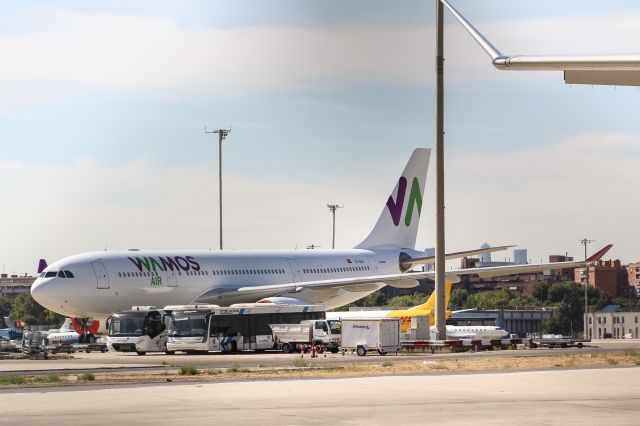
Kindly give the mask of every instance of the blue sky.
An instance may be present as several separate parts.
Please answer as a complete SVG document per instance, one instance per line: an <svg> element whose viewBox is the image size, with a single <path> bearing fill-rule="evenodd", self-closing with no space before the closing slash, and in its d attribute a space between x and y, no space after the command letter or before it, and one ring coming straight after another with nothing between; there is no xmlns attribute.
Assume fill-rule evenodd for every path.
<svg viewBox="0 0 640 426"><path fill-rule="evenodd" d="M233 248L294 248L312 244L330 245L331 225L326 203L345 203L338 215L337 246L350 248L366 236L413 147L433 147L434 73L433 3L422 1L289 1L82 2L0 2L0 51L4 64L0 71L0 191L3 200L0 212L0 260L6 272L31 273L41 255L52 261L77 252L108 248L215 248L217 244L217 142L203 127L233 126L224 148L226 247ZM565 86L560 73L500 72L491 67L486 56L450 17L446 20L447 239L450 250L468 249L484 243L521 245L534 262L556 253L582 254L578 240L585 236L616 245L611 255L627 262L640 259L632 237L639 233L633 189L640 176L638 107L640 92L635 88ZM504 53L638 53L640 5L631 1L456 1L452 3ZM430 170L418 247L433 246L433 174Z"/></svg>

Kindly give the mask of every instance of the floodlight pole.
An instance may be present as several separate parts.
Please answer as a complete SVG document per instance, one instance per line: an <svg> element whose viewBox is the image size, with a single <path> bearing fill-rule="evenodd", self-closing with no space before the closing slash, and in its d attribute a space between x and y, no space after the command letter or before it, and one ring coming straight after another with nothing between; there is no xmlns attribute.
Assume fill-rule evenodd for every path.
<svg viewBox="0 0 640 426"><path fill-rule="evenodd" d="M436 296L435 305L436 310L435 323L438 340L446 340L445 295L445 236L444 221L445 217L444 208L444 73L444 7L440 0L436 0L436 120L436 203L436 242L435 265L436 269L435 292Z"/></svg>
<svg viewBox="0 0 640 426"><path fill-rule="evenodd" d="M328 204L327 206L332 214L332 249L335 249L335 215L336 211L339 207L340 208L344 207L336 204Z"/></svg>
<svg viewBox="0 0 640 426"><path fill-rule="evenodd" d="M584 321L584 333L583 338L588 340L588 319L587 315L588 307L588 297L589 275L589 267L585 264L584 270L586 278L585 280L584 295L585 300ZM585 238L579 241L579 242L584 245L584 258L586 263L587 257L587 245L596 240L592 240Z"/></svg>
<svg viewBox="0 0 640 426"><path fill-rule="evenodd" d="M222 141L227 137L231 130L231 128L227 129L218 129L214 131L207 131L206 126L205 127L205 133L217 133L219 136L219 247L221 251L223 248L223 237L222 214Z"/></svg>

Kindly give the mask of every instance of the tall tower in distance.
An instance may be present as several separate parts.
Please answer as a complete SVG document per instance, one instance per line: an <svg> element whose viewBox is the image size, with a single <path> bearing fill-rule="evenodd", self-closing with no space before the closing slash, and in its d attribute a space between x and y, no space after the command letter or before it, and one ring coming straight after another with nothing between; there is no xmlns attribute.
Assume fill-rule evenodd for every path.
<svg viewBox="0 0 640 426"><path fill-rule="evenodd" d="M490 263L491 261L491 253L484 253L479 255L479 261L482 263ZM486 243L482 244L480 248L483 249L492 247L487 243L485 242Z"/></svg>
<svg viewBox="0 0 640 426"><path fill-rule="evenodd" d="M513 251L513 255L514 263L516 264L523 265L528 263L527 260L527 249L514 249Z"/></svg>

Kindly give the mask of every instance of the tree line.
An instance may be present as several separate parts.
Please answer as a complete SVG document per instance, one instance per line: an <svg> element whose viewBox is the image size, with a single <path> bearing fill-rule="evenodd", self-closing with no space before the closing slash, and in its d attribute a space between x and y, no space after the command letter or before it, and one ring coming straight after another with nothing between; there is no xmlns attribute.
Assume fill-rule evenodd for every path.
<svg viewBox="0 0 640 426"><path fill-rule="evenodd" d="M30 293L27 292L19 295L11 302L0 296L0 318L8 317L13 321L22 321L29 325L48 325L59 324L64 320L64 316L55 313L43 307L32 298ZM11 324L6 325L11 326Z"/></svg>
<svg viewBox="0 0 640 426"><path fill-rule="evenodd" d="M536 284L533 289L532 296L528 296L516 291L506 289L485 291L473 294L462 288L452 290L448 306L448 310L475 309L493 310L498 309L554 308L556 315L543 323L543 331L547 333L562 334L570 334L583 330L584 300L584 287L572 281L548 283L544 282ZM375 306L388 306L400 308L412 307L425 303L429 295L422 293L415 293L411 295L397 296L388 299L383 292L379 290L352 304L341 307L340 310L348 310L350 306L370 307ZM612 303L624 307L640 307L640 299L612 298L601 289L589 287L587 291L588 304L596 311Z"/></svg>

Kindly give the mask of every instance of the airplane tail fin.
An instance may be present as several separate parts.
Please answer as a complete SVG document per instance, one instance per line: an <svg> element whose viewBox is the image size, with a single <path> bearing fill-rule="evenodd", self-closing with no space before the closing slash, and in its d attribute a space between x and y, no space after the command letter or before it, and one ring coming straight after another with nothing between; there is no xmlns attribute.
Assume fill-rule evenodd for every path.
<svg viewBox="0 0 640 426"><path fill-rule="evenodd" d="M416 239L430 154L430 149L419 148L414 151L396 185L392 193L389 197L375 226L369 235L355 248L371 248L385 246L397 246L405 248L414 248Z"/></svg>
<svg viewBox="0 0 640 426"><path fill-rule="evenodd" d="M48 266L46 260L41 258L39 261L38 266L37 273L39 274Z"/></svg>
<svg viewBox="0 0 640 426"><path fill-rule="evenodd" d="M435 290L427 300L424 304L419 305L412 308L408 309L408 311L435 310ZM448 306L452 287L452 283L446 280L445 285L445 306L449 307Z"/></svg>
<svg viewBox="0 0 640 426"><path fill-rule="evenodd" d="M587 257L586 262L591 262L600 260L613 246L613 244L609 244L603 248L588 258Z"/></svg>

